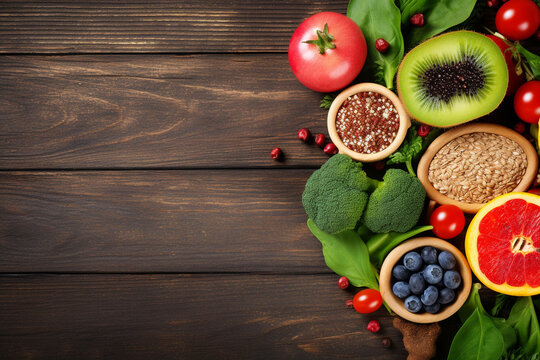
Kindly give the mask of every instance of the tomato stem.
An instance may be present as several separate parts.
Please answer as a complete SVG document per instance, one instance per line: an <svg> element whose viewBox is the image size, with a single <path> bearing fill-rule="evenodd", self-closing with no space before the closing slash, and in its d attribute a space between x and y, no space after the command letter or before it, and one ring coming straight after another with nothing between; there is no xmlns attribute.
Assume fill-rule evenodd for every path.
<svg viewBox="0 0 540 360"><path fill-rule="evenodd" d="M325 54L326 50L328 49L332 49L336 48L336 46L333 42L334 38L328 31L328 26L326 23L323 31L319 30L316 30L317 38L317 40L312 40L304 41L304 43L312 44L317 46L320 52L320 54Z"/></svg>

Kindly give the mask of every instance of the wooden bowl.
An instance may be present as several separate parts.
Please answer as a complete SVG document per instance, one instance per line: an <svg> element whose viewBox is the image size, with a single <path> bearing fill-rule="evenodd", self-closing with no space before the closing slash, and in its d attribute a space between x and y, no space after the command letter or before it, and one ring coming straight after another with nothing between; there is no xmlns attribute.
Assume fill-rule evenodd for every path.
<svg viewBox="0 0 540 360"><path fill-rule="evenodd" d="M380 291L384 300L388 305L396 314L405 319L417 323L431 323L440 321L449 317L458 311L465 302L470 292L472 283L472 275L466 258L456 247L444 240L433 237L421 237L407 241L393 249L387 256L382 265L380 273ZM392 291L392 269L401 259L408 252L425 246L431 246L439 250L444 250L448 251L454 255L456 259L456 267L462 278L462 283L456 295L455 301L443 307L441 305L441 311L435 314L427 313L412 313L407 310L404 305L404 300L395 296Z"/></svg>
<svg viewBox="0 0 540 360"><path fill-rule="evenodd" d="M397 150L405 138L408 129L411 125L409 117L403 105L395 93L383 86L373 83L360 83L346 89L339 94L332 103L328 113L327 124L329 134L332 141L336 146L341 154L345 154L358 161L365 162L374 162L384 159ZM356 152L348 148L342 141L336 130L335 124L338 110L346 99L350 96L360 92L366 92L368 91L376 92L390 99L396 109L397 109L400 121L400 125L394 141L385 149L377 153L371 154L365 154Z"/></svg>
<svg viewBox="0 0 540 360"><path fill-rule="evenodd" d="M424 187L428 196L433 200L440 204L450 204L458 206L463 212L473 214L479 211L486 203L468 203L453 199L443 194L436 190L428 178L429 167L433 158L442 147L452 140L462 135L477 132L481 132L497 134L513 140L524 150L527 160L527 166L526 171L522 179L512 192L519 192L526 191L535 179L538 167L538 157L532 144L526 139L518 133L506 127L497 124L479 123L475 123L454 128L444 133L435 139L425 152L419 163L417 171L417 175Z"/></svg>

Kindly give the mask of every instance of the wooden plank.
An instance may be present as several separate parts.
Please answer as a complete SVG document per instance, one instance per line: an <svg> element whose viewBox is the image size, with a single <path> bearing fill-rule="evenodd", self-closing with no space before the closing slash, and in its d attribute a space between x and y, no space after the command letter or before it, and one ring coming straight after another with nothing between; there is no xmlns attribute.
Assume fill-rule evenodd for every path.
<svg viewBox="0 0 540 360"><path fill-rule="evenodd" d="M314 132L326 132L326 112L318 106L323 95L308 90L296 80L289 67L286 55L259 54L255 55L195 55L191 56L151 55L128 56L124 55L102 56L0 56L0 169L176 167L235 167L318 166L328 158L316 145L308 146L297 139L296 133L299 128L308 127ZM286 161L280 164L270 158L269 153L277 145L286 153Z"/></svg>
<svg viewBox="0 0 540 360"><path fill-rule="evenodd" d="M319 243L307 229L305 215L301 202L301 194L311 170L242 170L126 171L54 172L0 172L0 272L244 272L311 273L330 272L324 264Z"/></svg>
<svg viewBox="0 0 540 360"><path fill-rule="evenodd" d="M3 358L25 358L86 359L109 358L144 359L291 359L332 359L339 358L402 359L406 356L401 340L401 334L391 326L392 319L383 308L370 315L361 315L345 307L345 300L352 297L354 292L340 290L336 285L336 276L322 275L257 276L253 275L33 275L29 276L0 276L0 347ZM364 328L371 319L379 319L382 329L374 335ZM382 348L381 341L386 335L392 339L393 348Z"/></svg>
<svg viewBox="0 0 540 360"><path fill-rule="evenodd" d="M92 2L64 0L60 1L0 1L0 53L149 53L256 52L286 52L291 35L299 24L309 16L322 11L346 12L348 0L298 0L293 2L286 0L271 0L254 1L250 0L206 1L191 0L175 1L168 0L156 1L97 0Z"/></svg>

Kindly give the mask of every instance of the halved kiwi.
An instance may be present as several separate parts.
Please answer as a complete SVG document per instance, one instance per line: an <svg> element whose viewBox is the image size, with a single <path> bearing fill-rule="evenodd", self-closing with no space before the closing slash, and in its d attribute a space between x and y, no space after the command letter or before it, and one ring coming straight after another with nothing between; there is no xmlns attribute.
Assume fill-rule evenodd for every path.
<svg viewBox="0 0 540 360"><path fill-rule="evenodd" d="M402 61L397 76L397 85L400 98L411 117L423 123L438 127L448 127L466 122L487 114L496 109L505 96L508 83L508 72L504 57L498 46L490 39L483 35L472 31L457 31L441 35L425 42L411 50Z"/></svg>

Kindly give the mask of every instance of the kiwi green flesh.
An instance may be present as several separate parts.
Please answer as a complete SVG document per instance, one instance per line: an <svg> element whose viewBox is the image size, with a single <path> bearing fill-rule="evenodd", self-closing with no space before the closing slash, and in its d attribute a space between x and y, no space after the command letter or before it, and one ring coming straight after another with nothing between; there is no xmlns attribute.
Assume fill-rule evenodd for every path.
<svg viewBox="0 0 540 360"><path fill-rule="evenodd" d="M400 97L410 115L419 121L437 127L447 127L457 125L477 118L493 111L504 98L508 83L508 72L502 52L494 42L482 34L469 31L456 31L436 37L423 43L410 51L400 65L397 82Z"/></svg>

